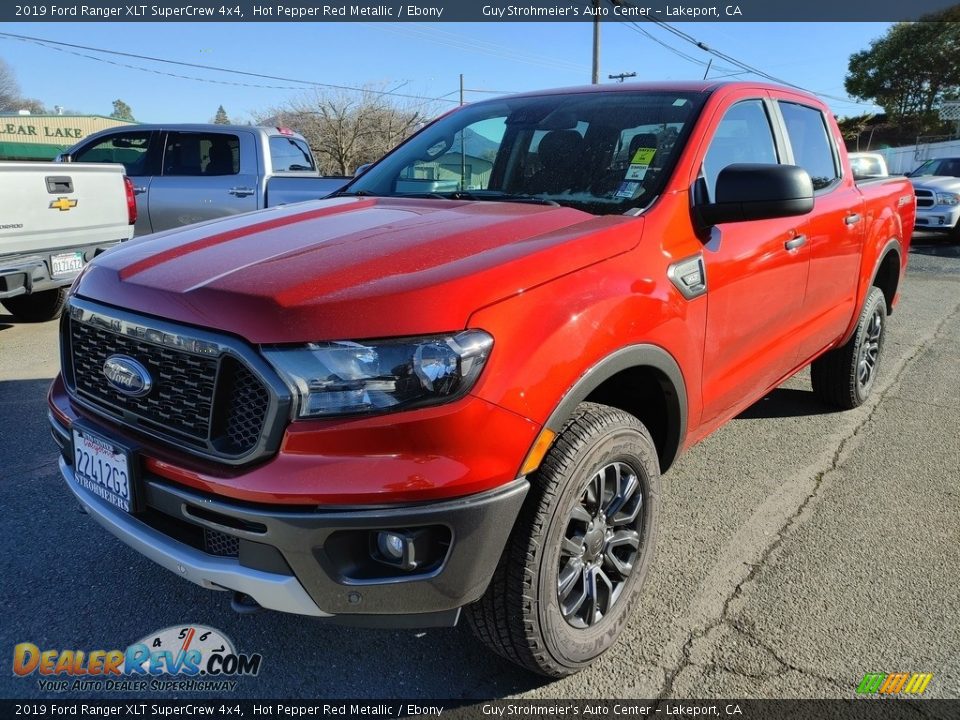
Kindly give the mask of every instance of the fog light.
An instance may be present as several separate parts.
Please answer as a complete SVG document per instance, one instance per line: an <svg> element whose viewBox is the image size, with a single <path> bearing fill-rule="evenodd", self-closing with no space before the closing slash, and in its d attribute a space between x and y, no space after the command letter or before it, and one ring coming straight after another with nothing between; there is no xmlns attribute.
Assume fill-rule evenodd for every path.
<svg viewBox="0 0 960 720"><path fill-rule="evenodd" d="M379 562L407 571L413 570L419 565L416 558L415 537L416 531L411 532L390 530L376 532L373 544L374 550L371 554L373 558Z"/></svg>
<svg viewBox="0 0 960 720"><path fill-rule="evenodd" d="M378 549L384 558L399 562L403 560L405 546L405 542L404 538L397 534L392 532L379 532L377 541Z"/></svg>

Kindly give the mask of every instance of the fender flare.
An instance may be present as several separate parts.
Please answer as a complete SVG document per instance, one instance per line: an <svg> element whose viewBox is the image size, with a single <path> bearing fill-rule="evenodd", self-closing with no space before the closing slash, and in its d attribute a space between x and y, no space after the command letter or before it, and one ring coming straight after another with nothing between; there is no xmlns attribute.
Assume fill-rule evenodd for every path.
<svg viewBox="0 0 960 720"><path fill-rule="evenodd" d="M894 237L887 241L878 254L871 276L868 288L874 285L881 266L890 252L895 253L899 261L898 264L899 269L898 276L898 289L903 276L903 247L899 238ZM891 306L887 311L893 311Z"/></svg>
<svg viewBox="0 0 960 720"><path fill-rule="evenodd" d="M668 411L679 420L668 427L663 450L663 466L668 467L679 453L686 435L688 419L688 407L686 386L681 369L673 356L661 347L650 344L638 344L622 348L605 357L588 369L566 392L545 423L545 427L559 434L576 407L604 382L622 371L639 367L648 367L659 371L666 381L661 384L667 401Z"/></svg>

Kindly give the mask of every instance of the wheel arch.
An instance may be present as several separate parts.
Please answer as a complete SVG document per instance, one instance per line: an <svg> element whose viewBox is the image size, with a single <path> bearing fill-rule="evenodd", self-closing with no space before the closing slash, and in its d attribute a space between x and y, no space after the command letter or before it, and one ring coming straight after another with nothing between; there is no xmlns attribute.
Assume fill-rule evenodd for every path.
<svg viewBox="0 0 960 720"><path fill-rule="evenodd" d="M869 293L869 287L879 287L885 296L888 314L892 314L894 307L894 302L898 292L901 279L903 262L902 253L902 246L898 238L892 238L884 246L878 255L878 260L875 265L867 291Z"/></svg>
<svg viewBox="0 0 960 720"><path fill-rule="evenodd" d="M590 368L570 387L546 421L545 426L558 434L581 402L590 401L613 406L633 415L646 425L656 444L662 472L667 470L678 455L686 434L688 419L688 407L686 386L681 369L675 359L664 349L656 345L640 344L622 348L605 357Z"/></svg>

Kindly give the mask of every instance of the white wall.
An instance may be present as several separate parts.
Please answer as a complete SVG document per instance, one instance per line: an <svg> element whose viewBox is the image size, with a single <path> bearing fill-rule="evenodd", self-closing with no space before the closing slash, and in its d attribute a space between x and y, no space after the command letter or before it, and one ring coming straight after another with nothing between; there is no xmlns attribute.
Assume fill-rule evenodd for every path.
<svg viewBox="0 0 960 720"><path fill-rule="evenodd" d="M925 161L932 158L954 156L960 156L960 139L949 141L895 148L887 148L874 151L883 155L886 161L891 174L902 174L912 171Z"/></svg>

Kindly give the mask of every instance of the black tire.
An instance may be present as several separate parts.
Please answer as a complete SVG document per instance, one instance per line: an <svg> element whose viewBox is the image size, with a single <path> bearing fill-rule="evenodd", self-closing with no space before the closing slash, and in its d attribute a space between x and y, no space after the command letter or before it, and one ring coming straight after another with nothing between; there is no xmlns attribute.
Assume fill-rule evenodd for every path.
<svg viewBox="0 0 960 720"><path fill-rule="evenodd" d="M811 365L811 377L813 389L820 399L830 405L844 409L853 409L865 402L874 386L884 343L887 317L886 298L878 287L872 287L867 296L860 314L854 334L846 344L821 356Z"/></svg>
<svg viewBox="0 0 960 720"><path fill-rule="evenodd" d="M636 418L618 409L593 403L581 403L560 433L538 471L530 476L531 488L488 590L480 600L467 608L466 616L476 635L493 651L527 669L556 678L580 671L613 645L629 619L653 557L659 508L659 461L650 433ZM589 525L582 515L593 515Z"/></svg>
<svg viewBox="0 0 960 720"><path fill-rule="evenodd" d="M65 287L5 299L0 302L19 322L43 322L53 320L60 316L66 303L69 288Z"/></svg>

